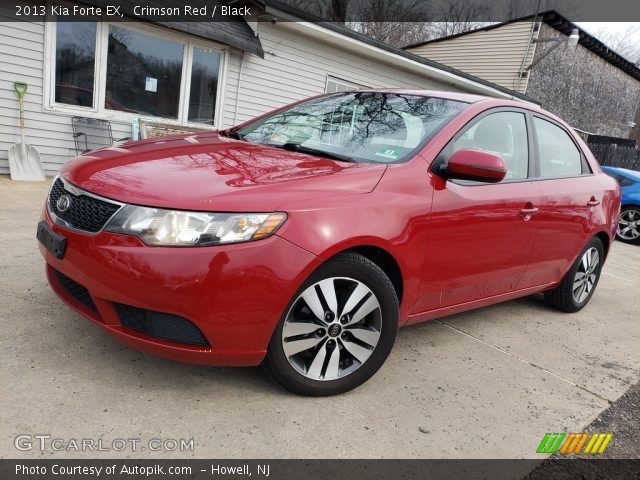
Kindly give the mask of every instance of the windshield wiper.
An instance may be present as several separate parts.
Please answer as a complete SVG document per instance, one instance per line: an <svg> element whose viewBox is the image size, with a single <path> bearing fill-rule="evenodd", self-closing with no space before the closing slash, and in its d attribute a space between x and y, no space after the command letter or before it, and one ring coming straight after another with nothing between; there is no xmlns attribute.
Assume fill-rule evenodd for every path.
<svg viewBox="0 0 640 480"><path fill-rule="evenodd" d="M238 140L244 140L244 135L239 133L237 130L236 130L230 129L232 130L228 130L225 132L225 136Z"/></svg>
<svg viewBox="0 0 640 480"><path fill-rule="evenodd" d="M303 146L297 143L285 143L281 145L272 145L287 150L314 155L321 156L335 160L346 162L354 163L358 163L356 160L348 156L309 147Z"/></svg>

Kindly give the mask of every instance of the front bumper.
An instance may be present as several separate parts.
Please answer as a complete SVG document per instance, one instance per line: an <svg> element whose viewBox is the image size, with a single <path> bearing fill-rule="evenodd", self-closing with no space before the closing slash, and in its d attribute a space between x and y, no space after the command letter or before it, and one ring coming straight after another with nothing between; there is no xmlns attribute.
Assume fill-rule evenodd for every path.
<svg viewBox="0 0 640 480"><path fill-rule="evenodd" d="M145 246L137 237L101 232L89 235L55 225L45 207L43 217L52 229L67 238L67 246L63 259L59 259L39 244L39 248L47 263L47 278L54 292L72 308L104 329L122 343L144 352L179 361L209 365L248 366L261 364L273 331L296 290L321 261L316 256L276 235L260 241L213 247L171 248ZM183 317L198 327L210 345L205 347L163 340L123 325L116 309L116 303ZM55 270L86 288L96 308L91 308L69 292L61 282Z"/></svg>

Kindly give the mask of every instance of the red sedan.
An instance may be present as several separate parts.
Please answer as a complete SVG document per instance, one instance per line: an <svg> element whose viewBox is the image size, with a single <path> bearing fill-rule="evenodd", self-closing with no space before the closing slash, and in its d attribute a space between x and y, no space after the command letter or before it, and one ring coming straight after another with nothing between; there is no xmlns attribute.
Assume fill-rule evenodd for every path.
<svg viewBox="0 0 640 480"><path fill-rule="evenodd" d="M385 90L336 93L301 101L225 131L146 140L90 152L66 164L52 185L37 232L51 287L67 304L121 341L140 350L176 360L211 365L263 365L278 383L305 396L342 393L362 384L378 370L391 351L399 327L543 291L549 305L569 313L583 309L594 293L606 255L616 231L621 199L617 182L603 173L587 147L566 123L533 105L469 95L427 91Z"/></svg>

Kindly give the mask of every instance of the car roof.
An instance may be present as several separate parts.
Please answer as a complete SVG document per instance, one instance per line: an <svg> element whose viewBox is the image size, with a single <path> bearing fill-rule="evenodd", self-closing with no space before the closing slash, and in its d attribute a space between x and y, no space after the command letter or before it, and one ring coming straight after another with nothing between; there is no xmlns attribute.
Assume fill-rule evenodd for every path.
<svg viewBox="0 0 640 480"><path fill-rule="evenodd" d="M417 89L389 88L367 88L365 89L351 89L344 91L332 93L356 93L360 92L373 93L391 93L408 95L425 96L465 102L470 104L480 102L490 102L495 106L508 106L526 108L551 116L554 116L536 104L519 100L513 100L474 94L435 90Z"/></svg>
<svg viewBox="0 0 640 480"><path fill-rule="evenodd" d="M438 98L463 102L470 104L476 104L480 103L487 104L487 109L505 107L525 109L541 115L566 126L569 130L573 128L560 118L536 104L528 102L486 96L474 94L461 93L448 91L413 89L389 88L372 88L368 89L349 90L333 93L356 93L360 92L375 93L391 93L408 95L423 96Z"/></svg>
<svg viewBox="0 0 640 480"><path fill-rule="evenodd" d="M379 92L384 93L390 93L420 96L426 96L461 101L469 103L473 103L484 100L491 99L490 97L480 95L461 93L446 91L427 90L415 89L383 88L381 89L364 89L352 90L348 91L353 93L360 92L375 93Z"/></svg>
<svg viewBox="0 0 640 480"><path fill-rule="evenodd" d="M622 168L621 167L603 166L602 168L606 171L608 171L619 174L632 179L636 181L640 182L640 172L633 170Z"/></svg>

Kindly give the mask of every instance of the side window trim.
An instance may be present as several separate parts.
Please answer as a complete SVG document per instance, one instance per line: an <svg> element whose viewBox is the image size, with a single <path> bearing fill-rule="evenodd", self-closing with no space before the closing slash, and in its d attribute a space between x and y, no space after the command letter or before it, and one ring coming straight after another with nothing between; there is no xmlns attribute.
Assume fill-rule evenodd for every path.
<svg viewBox="0 0 640 480"><path fill-rule="evenodd" d="M531 111L527 110L526 109L525 114L527 125L529 148L529 173L528 180L534 180L540 178L540 163L538 147L537 136L534 126L533 115Z"/></svg>
<svg viewBox="0 0 640 480"><path fill-rule="evenodd" d="M529 112L531 119L531 126L535 143L535 155L534 159L536 176L530 179L549 180L568 178L580 178L578 177L593 175L593 172L586 158L582 149L576 141L572 134L562 125L556 121L546 116L536 112ZM570 175L554 177L541 177L541 163L539 154L537 129L535 125L534 118L538 118L548 122L562 130L566 134L580 154L581 166L582 171L580 175Z"/></svg>
<svg viewBox="0 0 640 480"><path fill-rule="evenodd" d="M494 107L480 113L471 119L461 127L436 156L431 165L431 169L435 174L440 166L448 160L448 155L446 159L442 157L446 150L450 145L456 141L470 129L484 118L492 114L506 112L518 113L523 114L527 133L528 153L528 166L526 178L507 180L503 180L498 184L518 183L531 181L535 179L532 175L532 167L534 166L533 157L534 149L537 144L533 142L534 135L533 132L533 120L529 118L532 113L528 110L515 107ZM489 183L453 180L449 178L449 181L461 186L479 186L490 185Z"/></svg>

